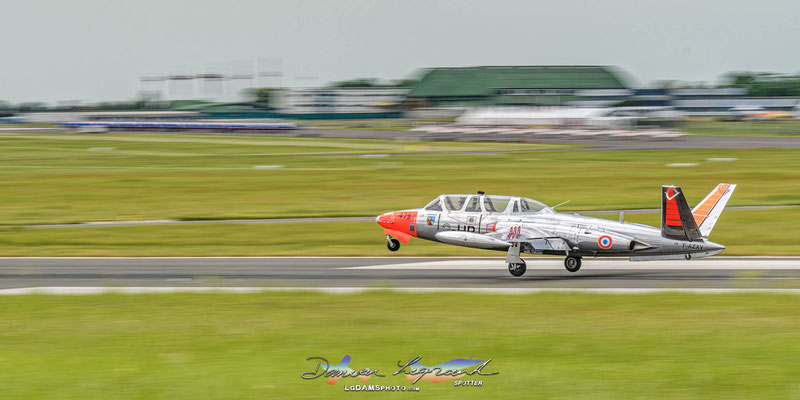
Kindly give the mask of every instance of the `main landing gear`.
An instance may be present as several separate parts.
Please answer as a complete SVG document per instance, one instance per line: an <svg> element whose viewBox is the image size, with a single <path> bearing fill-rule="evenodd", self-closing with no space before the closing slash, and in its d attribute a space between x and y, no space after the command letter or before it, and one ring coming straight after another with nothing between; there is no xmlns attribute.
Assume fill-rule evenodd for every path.
<svg viewBox="0 0 800 400"><path fill-rule="evenodd" d="M564 261L564 263L566 270L573 273L578 271L581 267L581 257L577 256L567 256Z"/></svg>
<svg viewBox="0 0 800 400"><path fill-rule="evenodd" d="M519 277L525 274L526 270L526 265L525 261L520 258L516 258L521 262L508 263L508 269L511 275L515 277ZM580 256L567 256L564 261L565 268L570 272L574 273L581 269L582 259Z"/></svg>
<svg viewBox="0 0 800 400"><path fill-rule="evenodd" d="M526 271L526 265L525 261L520 259L523 262L519 263L509 263L508 266L509 271L511 275L515 277L519 277L523 275Z"/></svg>
<svg viewBox="0 0 800 400"><path fill-rule="evenodd" d="M388 240L387 244L387 248L391 251L393 252L399 250L400 246L400 242L398 240L387 235L387 240Z"/></svg>

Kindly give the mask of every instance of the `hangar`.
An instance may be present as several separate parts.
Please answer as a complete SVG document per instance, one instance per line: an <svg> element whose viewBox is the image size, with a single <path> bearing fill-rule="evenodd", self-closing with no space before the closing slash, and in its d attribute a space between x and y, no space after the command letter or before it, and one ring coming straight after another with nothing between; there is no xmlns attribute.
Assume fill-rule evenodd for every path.
<svg viewBox="0 0 800 400"><path fill-rule="evenodd" d="M605 66L480 66L473 67L433 68L428 70L417 84L413 86L407 96L407 103L413 107L432 107L519 106L549 106L564 105L570 102L581 99L581 92L591 90L595 96L602 95L605 91L611 97L627 94L630 87L623 72L613 67Z"/></svg>

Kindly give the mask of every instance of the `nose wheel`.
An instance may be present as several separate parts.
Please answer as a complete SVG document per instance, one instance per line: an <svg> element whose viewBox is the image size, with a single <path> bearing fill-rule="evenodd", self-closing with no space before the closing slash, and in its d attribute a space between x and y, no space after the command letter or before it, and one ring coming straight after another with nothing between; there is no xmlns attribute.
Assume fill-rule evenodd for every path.
<svg viewBox="0 0 800 400"><path fill-rule="evenodd" d="M578 271L581 267L581 257L575 256L567 256L565 259L564 263L566 270L573 273Z"/></svg>
<svg viewBox="0 0 800 400"><path fill-rule="evenodd" d="M400 243L397 239L393 238L388 238L387 247L390 251L394 252L400 249Z"/></svg>
<svg viewBox="0 0 800 400"><path fill-rule="evenodd" d="M508 266L509 271L511 275L515 277L519 277L523 275L526 271L526 264L523 259L521 263L509 263Z"/></svg>

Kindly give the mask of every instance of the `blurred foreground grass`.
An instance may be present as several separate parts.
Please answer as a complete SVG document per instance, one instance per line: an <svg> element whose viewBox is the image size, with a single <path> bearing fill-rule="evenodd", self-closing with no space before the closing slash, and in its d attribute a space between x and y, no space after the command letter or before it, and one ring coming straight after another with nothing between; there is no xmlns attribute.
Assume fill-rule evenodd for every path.
<svg viewBox="0 0 800 400"><path fill-rule="evenodd" d="M268 218L313 216L374 215L387 211L423 206L440 193L473 193L477 190L530 197L552 205L573 200L559 210L578 209L658 208L661 184L676 184L682 186L691 205L699 201L720 181L740 184L731 201L733 205L800 204L800 151L790 149L619 151L560 151L569 146L516 143L418 142L379 140L156 134L119 134L97 135L55 134L0 134L0 223L6 225L77 222L98 220ZM540 152L518 153L439 154L435 152L498 151L508 150L551 150ZM669 166L673 164L696 163L696 167L682 168Z"/></svg>
<svg viewBox="0 0 800 400"><path fill-rule="evenodd" d="M205 224L108 227L78 227L45 229L13 227L0 228L0 256L256 256L260 255L281 256L503 256L501 252L473 249L414 239L395 253L387 251L382 229L373 222L299 222L295 223L244 224L211 223ZM728 247L722 255L800 255L800 231L796 228L800 217L800 207L783 209L743 210L725 210L709 239ZM626 214L626 221L659 226L659 214ZM602 215L607 218L616 220L618 215Z"/></svg>
<svg viewBox="0 0 800 400"><path fill-rule="evenodd" d="M300 373L316 369L306 357L321 356L336 364L345 355L352 356L351 368L377 368L386 378L372 377L368 384L407 385L402 376L392 376L398 361L421 355L426 366L457 358L493 359L484 371L501 374L482 377L483 387L456 388L451 381L438 383L420 382L421 394L387 393L363 395L396 398L421 395L425 398L572 399L714 399L799 398L800 320L796 295L738 294L696 295L684 294L620 295L546 294L527 295L367 293L351 295L270 292L254 294L190 294L54 296L1 296L0 301L0 386L3 398L102 398L131 399L222 398L282 399L351 398L356 394L344 392L343 385L361 382L348 377L331 386L320 380L301 380Z"/></svg>

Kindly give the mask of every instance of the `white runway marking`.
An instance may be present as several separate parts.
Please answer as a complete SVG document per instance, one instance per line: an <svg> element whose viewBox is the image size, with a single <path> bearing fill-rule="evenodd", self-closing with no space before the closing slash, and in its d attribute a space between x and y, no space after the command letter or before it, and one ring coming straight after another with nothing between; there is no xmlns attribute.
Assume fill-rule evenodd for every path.
<svg viewBox="0 0 800 400"><path fill-rule="evenodd" d="M688 261L678 260L631 262L626 259L600 259L584 258L581 271L589 270L733 270L800 270L800 258L714 258ZM336 268L341 269L398 270L506 270L507 266L503 259L488 259L486 260L452 260L417 262ZM561 258L528 258L526 261L528 270L559 270L564 269Z"/></svg>
<svg viewBox="0 0 800 400"><path fill-rule="evenodd" d="M332 294L354 294L375 291L384 291L410 293L433 293L440 292L502 294L514 295L544 293L578 293L601 294L638 294L671 293L714 294L740 293L800 294L800 289L751 289L729 288L460 288L438 287L396 288L344 287L29 287L26 288L0 289L0 295L29 295L34 294L57 295L91 295L111 293L132 294L165 293L247 293L270 292L316 292Z"/></svg>

